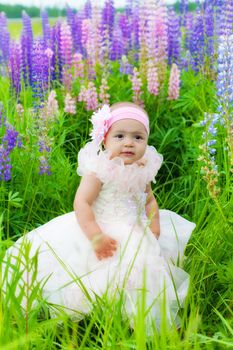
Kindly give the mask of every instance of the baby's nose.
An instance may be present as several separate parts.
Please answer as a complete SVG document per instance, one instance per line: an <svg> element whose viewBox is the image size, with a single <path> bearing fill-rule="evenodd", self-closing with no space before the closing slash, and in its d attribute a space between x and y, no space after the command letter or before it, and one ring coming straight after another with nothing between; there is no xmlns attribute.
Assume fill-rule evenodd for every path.
<svg viewBox="0 0 233 350"><path fill-rule="evenodd" d="M130 146L134 145L133 144L133 138L131 137L125 137L125 145Z"/></svg>

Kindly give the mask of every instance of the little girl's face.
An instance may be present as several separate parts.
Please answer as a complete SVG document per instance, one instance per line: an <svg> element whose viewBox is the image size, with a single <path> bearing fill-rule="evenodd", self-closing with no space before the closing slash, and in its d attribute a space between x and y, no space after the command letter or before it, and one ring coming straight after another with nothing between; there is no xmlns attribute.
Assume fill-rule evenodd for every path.
<svg viewBox="0 0 233 350"><path fill-rule="evenodd" d="M106 150L109 150L111 153L111 158L118 157L122 158L124 160L124 164L132 164L142 158L145 152L148 140L148 136L145 128L143 124L133 119L124 119L114 122L107 134L104 145Z"/></svg>

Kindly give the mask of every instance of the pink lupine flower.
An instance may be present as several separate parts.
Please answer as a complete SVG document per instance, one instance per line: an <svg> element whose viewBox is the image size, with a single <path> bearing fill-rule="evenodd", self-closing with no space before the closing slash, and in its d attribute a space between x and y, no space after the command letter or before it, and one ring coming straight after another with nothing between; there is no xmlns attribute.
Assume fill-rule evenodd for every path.
<svg viewBox="0 0 233 350"><path fill-rule="evenodd" d="M94 1L93 4L92 10L91 25L91 30L90 34L92 35L90 37L91 43L90 47L91 51L87 54L92 57L93 61L93 65L95 68L95 65L99 62L100 58L100 50L101 44L103 41L103 39L101 31L101 21L102 11L99 5L100 4L94 4Z"/></svg>
<svg viewBox="0 0 233 350"><path fill-rule="evenodd" d="M46 110L48 118L55 118L58 114L59 110L58 105L58 103L56 99L56 93L53 89L49 94L47 103L46 107Z"/></svg>
<svg viewBox="0 0 233 350"><path fill-rule="evenodd" d="M168 57L168 28L167 23L168 19L167 8L164 4L157 9L156 14L155 30L156 44L156 54L158 62L162 63L162 65L164 65Z"/></svg>
<svg viewBox="0 0 233 350"><path fill-rule="evenodd" d="M152 94L156 96L159 94L159 84L157 68L156 68L151 61L149 61L147 73L147 79L148 91Z"/></svg>
<svg viewBox="0 0 233 350"><path fill-rule="evenodd" d="M93 5L92 10L92 14L91 18L84 19L82 22L82 30L81 37L82 45L86 52L87 62L87 71L88 79L93 79L95 76L95 70L96 64L100 61L101 47L103 40L104 42L103 36L101 32L101 8L97 5Z"/></svg>
<svg viewBox="0 0 233 350"><path fill-rule="evenodd" d="M84 76L84 68L83 57L81 53L75 53L73 56L73 77L74 79L83 78Z"/></svg>
<svg viewBox="0 0 233 350"><path fill-rule="evenodd" d="M78 95L78 101L81 102L86 102L86 92L87 90L85 86L81 86L80 91Z"/></svg>
<svg viewBox="0 0 233 350"><path fill-rule="evenodd" d="M52 50L49 48L48 47L45 51L45 55L47 56L49 60L51 60L54 54Z"/></svg>
<svg viewBox="0 0 233 350"><path fill-rule="evenodd" d="M51 78L51 74L52 72L50 71L54 70L54 67L52 67L52 58L54 54L54 52L49 48L47 48L44 52L45 54L48 58L48 90L50 90Z"/></svg>
<svg viewBox="0 0 233 350"><path fill-rule="evenodd" d="M140 58L141 64L140 71L143 76L147 74L146 67L146 61L151 61L155 64L158 69L158 78L161 83L164 80L166 71L166 64L168 53L167 9L162 0L161 1L145 0L143 4L140 8L139 15L139 30Z"/></svg>
<svg viewBox="0 0 233 350"><path fill-rule="evenodd" d="M83 19L82 23L81 34L81 42L83 47L87 47L86 46L88 40L89 34L90 36L89 32L89 28L90 28L89 24L90 20L88 19Z"/></svg>
<svg viewBox="0 0 233 350"><path fill-rule="evenodd" d="M171 69L169 81L168 98L168 100L173 100L178 99L179 95L180 85L180 72L178 66L174 63L173 62Z"/></svg>
<svg viewBox="0 0 233 350"><path fill-rule="evenodd" d="M138 27L139 45L139 59L141 63L141 68L145 67L145 65L147 58L147 49L148 51L147 44L147 21L148 17L147 10L145 6L140 6Z"/></svg>
<svg viewBox="0 0 233 350"><path fill-rule="evenodd" d="M107 80L104 78L102 78L100 89L100 92L99 97L101 101L101 105L107 104L108 106L109 102L110 96L107 91L109 90L109 85L108 87Z"/></svg>
<svg viewBox="0 0 233 350"><path fill-rule="evenodd" d="M65 104L64 111L67 113L71 114L75 114L76 112L75 100L73 99L69 93L67 93L65 99Z"/></svg>
<svg viewBox="0 0 233 350"><path fill-rule="evenodd" d="M95 110L97 109L99 105L98 100L98 96L96 88L93 82L89 82L87 88L83 86L81 88L78 97L78 101L80 102L84 102L87 111L91 110Z"/></svg>
<svg viewBox="0 0 233 350"><path fill-rule="evenodd" d="M82 22L82 45L84 48L86 52L87 71L88 79L92 79L95 75L94 68L94 64L95 50L93 46L92 35L92 28L91 19L84 19Z"/></svg>
<svg viewBox="0 0 233 350"><path fill-rule="evenodd" d="M61 48L62 71L62 80L66 90L70 91L71 90L72 76L71 72L72 60L71 61L72 53L72 37L70 27L65 23L64 22L61 26L61 40L60 44Z"/></svg>
<svg viewBox="0 0 233 350"><path fill-rule="evenodd" d="M143 107L144 104L141 96L142 94L141 88L142 84L142 81L139 75L138 69L135 67L134 66L133 75L131 78L133 94L133 102Z"/></svg>
<svg viewBox="0 0 233 350"><path fill-rule="evenodd" d="M96 110L98 107L98 96L96 88L93 82L89 82L88 85L86 92L86 108L88 111L91 110Z"/></svg>
<svg viewBox="0 0 233 350"><path fill-rule="evenodd" d="M168 15L167 14L167 9L166 5L162 2L158 3L152 0L147 0L144 5L144 18L146 15L146 40L148 55L148 59L153 59L158 62L166 60L167 56L168 39L167 20Z"/></svg>

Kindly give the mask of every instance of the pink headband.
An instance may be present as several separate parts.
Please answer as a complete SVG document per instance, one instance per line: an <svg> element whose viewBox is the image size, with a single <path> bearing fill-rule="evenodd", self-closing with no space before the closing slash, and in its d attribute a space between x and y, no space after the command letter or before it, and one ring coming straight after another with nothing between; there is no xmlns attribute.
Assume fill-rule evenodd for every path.
<svg viewBox="0 0 233 350"><path fill-rule="evenodd" d="M100 145L104 139L108 131L114 122L124 119L132 119L136 120L140 122L144 125L147 132L149 135L149 120L144 112L139 109L132 106L123 106L117 108L111 112L109 105L102 105L104 106L92 115L91 120L93 127L91 134L92 140L96 143Z"/></svg>
<svg viewBox="0 0 233 350"><path fill-rule="evenodd" d="M147 132L149 135L149 122L148 118L144 112L139 109L132 106L123 106L117 108L111 112L111 117L108 121L108 129L110 129L110 128L114 122L124 119L132 119L136 120L140 122L144 125Z"/></svg>

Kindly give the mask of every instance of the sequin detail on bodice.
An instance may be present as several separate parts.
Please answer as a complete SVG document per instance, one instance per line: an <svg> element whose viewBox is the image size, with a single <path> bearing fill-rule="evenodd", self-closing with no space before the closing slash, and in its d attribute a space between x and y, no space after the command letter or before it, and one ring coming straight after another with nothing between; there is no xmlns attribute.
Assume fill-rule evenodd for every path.
<svg viewBox="0 0 233 350"><path fill-rule="evenodd" d="M92 207L95 214L96 219L102 222L119 222L138 223L145 222L147 219L145 208L146 201L147 195L145 192L137 191L138 190L133 191L121 192L115 185L108 183L110 184L103 184L102 188L97 199L94 203Z"/></svg>

